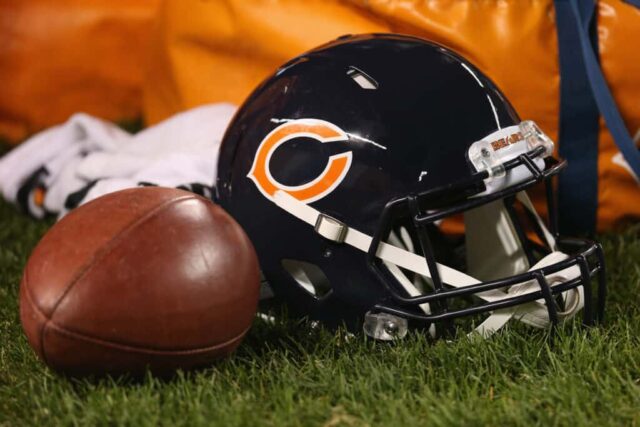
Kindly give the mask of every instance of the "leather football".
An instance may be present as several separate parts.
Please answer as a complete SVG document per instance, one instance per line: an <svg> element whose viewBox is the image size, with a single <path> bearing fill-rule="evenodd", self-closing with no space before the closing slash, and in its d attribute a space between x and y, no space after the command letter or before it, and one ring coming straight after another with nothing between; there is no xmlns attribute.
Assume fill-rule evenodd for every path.
<svg viewBox="0 0 640 427"><path fill-rule="evenodd" d="M217 359L228 355L237 347L248 330L256 313L259 293L259 266L253 246L242 229L223 209L206 199L185 191L167 188L147 187L121 191L104 196L76 209L53 226L34 249L24 270L20 291L20 314L23 328L31 345L43 361L56 370L75 375L96 374L142 373L147 368L159 374L206 365Z"/></svg>

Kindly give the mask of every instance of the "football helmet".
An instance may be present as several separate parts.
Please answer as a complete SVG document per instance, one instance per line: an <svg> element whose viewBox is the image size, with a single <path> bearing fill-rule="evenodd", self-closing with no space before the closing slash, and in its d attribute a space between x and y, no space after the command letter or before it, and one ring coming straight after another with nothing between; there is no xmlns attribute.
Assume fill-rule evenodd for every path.
<svg viewBox="0 0 640 427"><path fill-rule="evenodd" d="M553 158L554 144L532 121L522 121L494 83L470 62L443 46L415 37L387 34L344 36L285 63L250 95L228 127L219 156L216 199L244 228L256 247L263 274L277 299L286 302L290 312L334 327L342 324L381 340L403 337L410 325L439 336L455 334L463 326L486 337L513 319L541 328L572 317L581 310L588 325L602 318L606 293L602 249L595 241L557 236L553 178L566 164ZM545 183L549 226L539 216L525 191L539 183ZM515 73L525 63L511 64Z"/></svg>

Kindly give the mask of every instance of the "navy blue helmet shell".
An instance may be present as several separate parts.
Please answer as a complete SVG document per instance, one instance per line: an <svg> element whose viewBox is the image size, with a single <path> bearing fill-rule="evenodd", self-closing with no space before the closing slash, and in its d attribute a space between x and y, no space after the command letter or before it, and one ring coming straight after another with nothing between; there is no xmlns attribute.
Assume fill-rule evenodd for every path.
<svg viewBox="0 0 640 427"><path fill-rule="evenodd" d="M230 124L220 150L216 188L218 202L243 226L257 249L263 273L277 298L287 303L291 312L334 326L344 324L353 329L361 329L367 315L381 315L386 325L407 321L428 327L440 321L449 322L465 315L494 312L497 307L511 307L539 300L553 322L565 308L567 297L552 284L538 283L523 295L508 295L495 299L479 297L472 287L465 295L429 296L478 285L473 280L454 286L439 274L437 265L455 257L456 250L442 246L464 245L464 238L452 239L438 231L438 223L447 215L492 203L517 203L515 195L538 182L547 181L565 165L549 156L550 150L530 142L548 140L538 130L531 135L498 87L471 63L443 46L416 37L388 34L345 36L286 62L249 96ZM553 225L534 249L526 234L515 237L525 259L514 283L493 283L504 277L479 280L490 292L535 279L529 276L539 259L558 251ZM420 257L429 275L417 286L415 258L396 269L377 256L381 246L395 245ZM562 292L583 288L601 270L597 244L585 243L571 252L583 254L591 263L588 277L582 275ZM562 266L568 271L578 263L570 254ZM452 302L455 297L476 301L460 305ZM526 147L505 158L502 154L517 147ZM487 185L493 178L504 183L494 188ZM464 259L455 266L464 270ZM544 270L543 278L556 272ZM519 223L513 216L510 228Z"/></svg>

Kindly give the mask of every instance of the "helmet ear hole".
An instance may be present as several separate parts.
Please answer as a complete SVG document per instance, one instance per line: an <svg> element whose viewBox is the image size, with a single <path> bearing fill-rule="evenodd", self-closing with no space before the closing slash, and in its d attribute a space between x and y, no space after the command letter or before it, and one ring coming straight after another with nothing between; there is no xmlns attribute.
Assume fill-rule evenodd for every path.
<svg viewBox="0 0 640 427"><path fill-rule="evenodd" d="M281 262L282 266L290 275L301 288L318 300L326 298L332 291L330 283L327 277L321 269L317 265L303 261L291 259L283 259Z"/></svg>

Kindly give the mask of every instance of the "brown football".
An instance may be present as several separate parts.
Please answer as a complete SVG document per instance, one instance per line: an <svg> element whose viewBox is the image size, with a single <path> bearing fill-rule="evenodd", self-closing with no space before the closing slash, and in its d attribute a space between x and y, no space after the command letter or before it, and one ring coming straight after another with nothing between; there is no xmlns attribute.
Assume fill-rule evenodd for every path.
<svg viewBox="0 0 640 427"><path fill-rule="evenodd" d="M205 365L232 352L239 344L249 328L256 313L259 291L259 267L253 246L240 226L221 208L206 199L184 191L166 188L148 187L120 191L97 199L73 211L53 226L34 249L25 268L20 291L20 314L23 327L30 343L42 360L56 370L75 375L115 373L140 374L146 367L159 374Z"/></svg>

